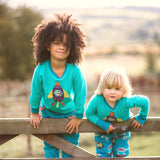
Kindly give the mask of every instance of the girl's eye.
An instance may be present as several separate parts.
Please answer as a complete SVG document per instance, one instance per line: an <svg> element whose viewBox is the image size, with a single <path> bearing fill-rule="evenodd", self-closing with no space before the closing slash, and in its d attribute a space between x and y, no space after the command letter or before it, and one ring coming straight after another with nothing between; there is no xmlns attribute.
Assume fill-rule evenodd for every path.
<svg viewBox="0 0 160 160"><path fill-rule="evenodd" d="M111 87L107 87L107 89L111 89Z"/></svg>
<svg viewBox="0 0 160 160"><path fill-rule="evenodd" d="M118 88L116 88L116 90L121 90Z"/></svg>

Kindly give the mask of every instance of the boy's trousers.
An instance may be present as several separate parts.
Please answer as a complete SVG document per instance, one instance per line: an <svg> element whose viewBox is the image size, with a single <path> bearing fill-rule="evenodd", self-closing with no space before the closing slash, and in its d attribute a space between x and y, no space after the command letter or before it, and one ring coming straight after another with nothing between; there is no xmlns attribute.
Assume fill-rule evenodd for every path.
<svg viewBox="0 0 160 160"><path fill-rule="evenodd" d="M47 143L44 140L44 146L45 158L59 158L60 156L60 150ZM41 108L41 113L43 118L65 118L73 116L73 113L63 114L57 113L50 111L43 106L43 108ZM79 145L79 133L74 133L72 134L55 134L57 135L72 143L76 145ZM62 153L62 157L65 158L71 157L71 156L63 152Z"/></svg>

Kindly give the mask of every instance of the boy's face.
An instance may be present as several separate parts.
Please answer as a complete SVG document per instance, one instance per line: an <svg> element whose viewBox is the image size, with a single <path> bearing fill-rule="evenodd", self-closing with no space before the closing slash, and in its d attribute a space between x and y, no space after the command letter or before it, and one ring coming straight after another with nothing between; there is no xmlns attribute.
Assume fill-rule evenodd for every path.
<svg viewBox="0 0 160 160"><path fill-rule="evenodd" d="M103 95L105 99L108 103L109 105L114 106L117 100L118 101L123 95L122 89L121 91L119 88L110 87L106 87L103 91Z"/></svg>
<svg viewBox="0 0 160 160"><path fill-rule="evenodd" d="M51 44L49 48L47 48L49 52L50 50L50 58L55 60L62 61L67 61L67 59L69 55L69 48L67 51L67 37L65 33L63 37L63 42L62 42L58 39L54 40Z"/></svg>

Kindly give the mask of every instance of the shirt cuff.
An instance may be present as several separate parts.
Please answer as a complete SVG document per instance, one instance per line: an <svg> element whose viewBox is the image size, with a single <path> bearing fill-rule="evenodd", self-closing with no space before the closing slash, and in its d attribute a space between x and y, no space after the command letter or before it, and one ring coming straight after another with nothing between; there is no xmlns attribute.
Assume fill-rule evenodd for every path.
<svg viewBox="0 0 160 160"><path fill-rule="evenodd" d="M136 115L135 118L140 124L144 125L145 121L147 120L147 116L143 115Z"/></svg>
<svg viewBox="0 0 160 160"><path fill-rule="evenodd" d="M83 114L79 114L75 112L74 111L74 116L79 119L82 119L84 115Z"/></svg>
<svg viewBox="0 0 160 160"><path fill-rule="evenodd" d="M111 124L110 122L107 122L101 119L100 119L96 122L96 126L97 125L105 131L107 131L109 127Z"/></svg>
<svg viewBox="0 0 160 160"><path fill-rule="evenodd" d="M39 108L34 109L36 108L31 108L31 112L34 113L39 113Z"/></svg>

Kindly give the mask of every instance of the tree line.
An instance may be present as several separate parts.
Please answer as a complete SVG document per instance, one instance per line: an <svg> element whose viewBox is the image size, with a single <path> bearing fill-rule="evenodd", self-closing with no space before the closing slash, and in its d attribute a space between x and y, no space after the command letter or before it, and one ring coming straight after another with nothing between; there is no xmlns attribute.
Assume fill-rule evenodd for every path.
<svg viewBox="0 0 160 160"><path fill-rule="evenodd" d="M14 79L24 80L28 78L32 75L34 66L35 65L33 57L33 48L31 40L34 33L34 29L37 25L42 19L42 15L38 11L34 11L33 9L23 6L15 9L9 8L6 4L2 3L4 4L0 4L0 80L16 80Z"/></svg>

